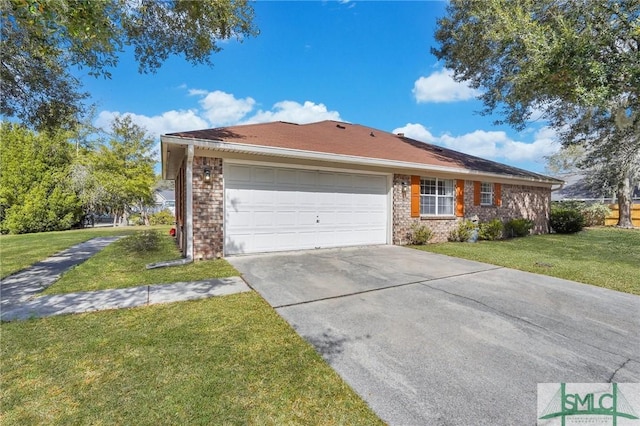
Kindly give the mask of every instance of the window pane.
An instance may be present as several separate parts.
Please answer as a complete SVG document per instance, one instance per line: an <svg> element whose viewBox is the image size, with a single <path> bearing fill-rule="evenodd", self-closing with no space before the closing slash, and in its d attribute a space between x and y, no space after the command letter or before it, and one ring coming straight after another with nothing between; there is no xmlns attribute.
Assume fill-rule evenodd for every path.
<svg viewBox="0 0 640 426"><path fill-rule="evenodd" d="M436 194L436 180L432 179L422 179L421 182L421 194Z"/></svg>
<svg viewBox="0 0 640 426"><path fill-rule="evenodd" d="M453 197L445 196L438 198L438 214L441 215L453 215L454 209Z"/></svg>
<svg viewBox="0 0 640 426"><path fill-rule="evenodd" d="M493 185L492 183L482 182L481 185L481 205L492 205L493 203Z"/></svg>
<svg viewBox="0 0 640 426"><path fill-rule="evenodd" d="M441 195L453 196L454 192L454 181L452 180L445 180L440 182L444 183L443 184L443 194Z"/></svg>
<svg viewBox="0 0 640 426"><path fill-rule="evenodd" d="M436 200L435 196L431 196L427 195L428 196L421 196L421 205L420 214L425 215L432 215L436 214Z"/></svg>

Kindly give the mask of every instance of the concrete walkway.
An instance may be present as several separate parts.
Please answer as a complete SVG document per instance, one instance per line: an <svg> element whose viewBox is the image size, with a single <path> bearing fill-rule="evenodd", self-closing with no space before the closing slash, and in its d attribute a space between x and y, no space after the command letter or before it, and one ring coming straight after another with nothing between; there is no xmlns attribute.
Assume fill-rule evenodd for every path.
<svg viewBox="0 0 640 426"><path fill-rule="evenodd" d="M4 312L12 309L43 291L58 280L65 271L85 261L121 237L103 237L92 239L68 248L48 258L5 278L0 281L0 312Z"/></svg>
<svg viewBox="0 0 640 426"><path fill-rule="evenodd" d="M35 297L58 280L63 272L83 262L120 237L95 238L95 239L73 246L0 281L0 320L7 321L43 317L64 314L88 312L198 299L249 291L251 290L240 277L235 277L168 284L147 285L129 288L61 294Z"/></svg>
<svg viewBox="0 0 640 426"><path fill-rule="evenodd" d="M127 308L154 304L193 300L250 291L246 283L239 277L232 277L228 278L215 279L191 282L181 282L170 284L147 285L128 288L61 294L38 297L20 304L7 311L3 310L0 316L2 320L18 320L64 314L90 312L103 310Z"/></svg>

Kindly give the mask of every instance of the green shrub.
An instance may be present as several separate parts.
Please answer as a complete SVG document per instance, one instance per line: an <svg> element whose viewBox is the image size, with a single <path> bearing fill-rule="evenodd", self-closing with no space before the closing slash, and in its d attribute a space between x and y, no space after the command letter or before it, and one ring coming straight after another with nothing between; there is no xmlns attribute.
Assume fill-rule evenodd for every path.
<svg viewBox="0 0 640 426"><path fill-rule="evenodd" d="M588 205L584 205L580 210L584 218L584 226L601 226L605 224L605 219L611 212L608 206L602 203L595 203Z"/></svg>
<svg viewBox="0 0 640 426"><path fill-rule="evenodd" d="M601 226L605 224L605 219L611 212L608 206L602 203L589 203L582 201L568 200L570 201L557 201L552 203L551 208L552 212L560 210L575 210L580 212L584 219L584 223L583 226Z"/></svg>
<svg viewBox="0 0 640 426"><path fill-rule="evenodd" d="M479 239L493 241L503 238L504 226L501 220L497 218L487 222L480 223L479 228Z"/></svg>
<svg viewBox="0 0 640 426"><path fill-rule="evenodd" d="M468 241L471 237L473 232L476 228L476 224L470 220L465 219L457 223L457 227L452 230L449 235L448 240L452 242L464 242Z"/></svg>
<svg viewBox="0 0 640 426"><path fill-rule="evenodd" d="M150 225L170 225L174 223L175 219L174 215L170 211L165 209L159 212L151 214L149 218Z"/></svg>
<svg viewBox="0 0 640 426"><path fill-rule="evenodd" d="M533 221L523 218L515 218L508 220L504 226L504 232L507 237L522 237L530 235L530 231L533 227Z"/></svg>
<svg viewBox="0 0 640 426"><path fill-rule="evenodd" d="M159 247L161 236L158 230L144 230L128 236L121 240L121 243L126 250L133 253L156 251Z"/></svg>
<svg viewBox="0 0 640 426"><path fill-rule="evenodd" d="M76 196L60 186L55 187L49 191L44 184L33 188L27 193L23 202L14 204L4 211L4 219L1 226L3 233L19 234L41 232L65 230L71 229L73 225L79 221L82 216L81 206Z"/></svg>
<svg viewBox="0 0 640 426"><path fill-rule="evenodd" d="M567 234L579 232L584 228L584 218L582 214L579 210L571 208L565 208L559 207L557 208L552 208L550 216L550 225L553 231L560 234Z"/></svg>
<svg viewBox="0 0 640 426"><path fill-rule="evenodd" d="M411 227L411 244L418 245L423 245L427 243L433 236L433 232L427 225L421 224L414 222Z"/></svg>
<svg viewBox="0 0 640 426"><path fill-rule="evenodd" d="M144 222L140 213L134 213L128 216L128 224L130 225L134 225L139 226L144 225Z"/></svg>

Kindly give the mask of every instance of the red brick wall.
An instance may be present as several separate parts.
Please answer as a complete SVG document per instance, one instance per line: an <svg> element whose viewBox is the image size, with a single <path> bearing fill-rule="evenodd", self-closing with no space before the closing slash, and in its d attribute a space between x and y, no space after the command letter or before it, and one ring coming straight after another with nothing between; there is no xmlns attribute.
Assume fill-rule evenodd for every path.
<svg viewBox="0 0 640 426"><path fill-rule="evenodd" d="M551 193L550 189L546 188L530 186L502 184L502 201L501 206L473 206L473 196L474 186L473 181L465 181L465 217L477 215L481 222L488 221L494 218L498 218L504 221L514 218L524 218L531 219L534 223L534 227L531 231L536 234L549 232L548 223Z"/></svg>
<svg viewBox="0 0 640 426"><path fill-rule="evenodd" d="M224 197L223 192L222 159L205 157L195 157L193 164L193 228L194 260L209 259L222 257L223 249L223 226L224 220L223 203ZM211 183L204 182L204 168L209 168L211 172Z"/></svg>
<svg viewBox="0 0 640 426"><path fill-rule="evenodd" d="M477 215L481 222L490 220L497 217L504 221L513 218L525 217L534 221L533 233L545 233L549 232L548 223L551 193L549 188L518 185L501 184L502 200L501 206L474 206L474 182L467 180L464 186L464 217L468 218ZM402 186L403 181L410 185L411 176L396 174L393 179L393 244L409 244L412 223L426 224L434 233L431 242L446 242L450 233L462 218L451 217L435 218L411 218L411 206L410 187L403 193Z"/></svg>

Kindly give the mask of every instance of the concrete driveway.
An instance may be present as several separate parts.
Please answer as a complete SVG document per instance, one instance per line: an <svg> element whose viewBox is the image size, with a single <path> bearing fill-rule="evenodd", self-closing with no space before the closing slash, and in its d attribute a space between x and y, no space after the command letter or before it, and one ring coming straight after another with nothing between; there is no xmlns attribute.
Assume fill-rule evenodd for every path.
<svg viewBox="0 0 640 426"><path fill-rule="evenodd" d="M537 424L537 383L640 382L640 297L573 282L395 246L375 246L234 257L228 259L251 285L310 343L383 420L392 425L456 425Z"/></svg>

